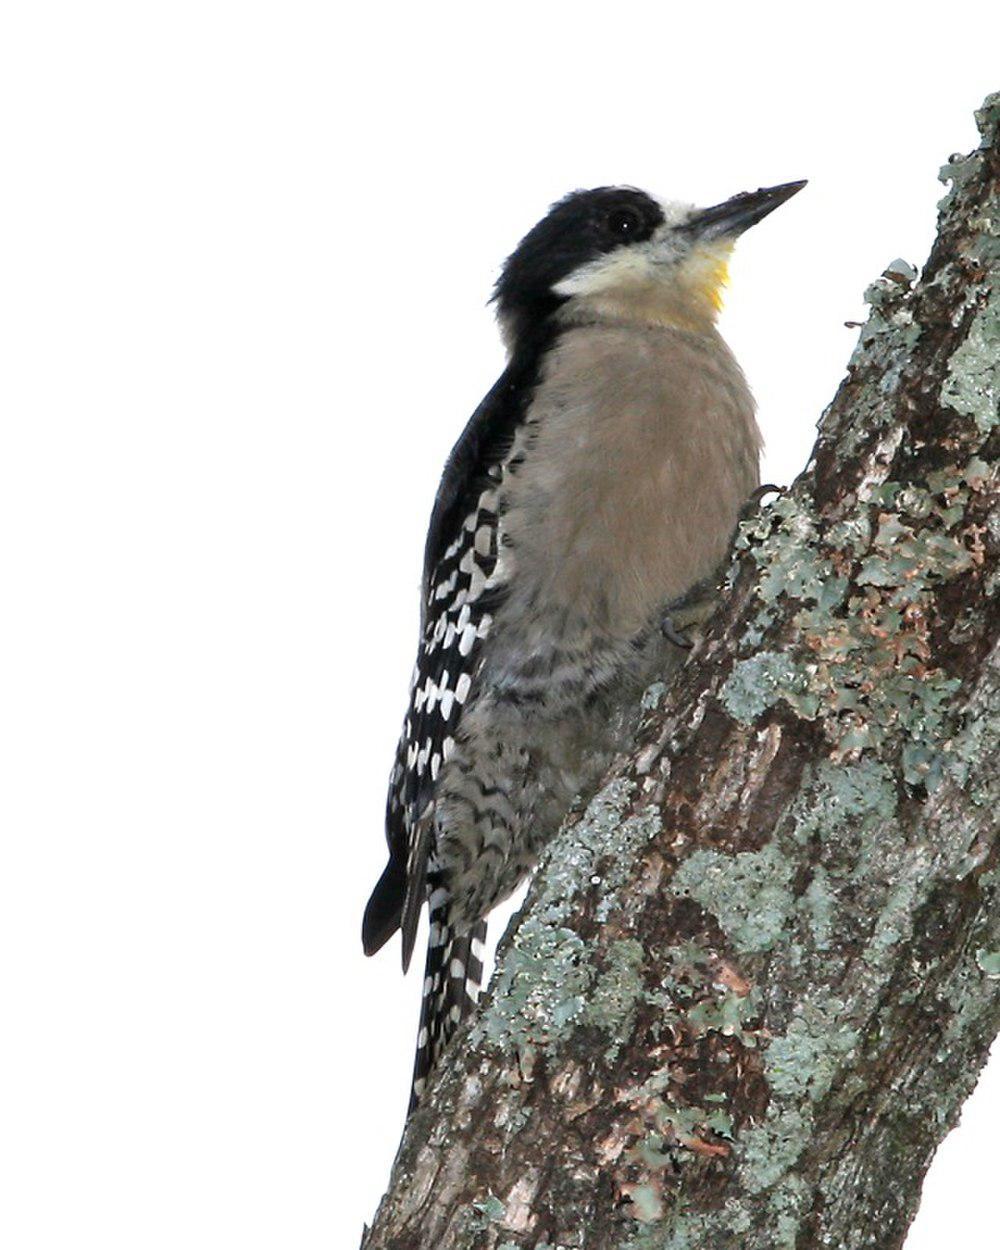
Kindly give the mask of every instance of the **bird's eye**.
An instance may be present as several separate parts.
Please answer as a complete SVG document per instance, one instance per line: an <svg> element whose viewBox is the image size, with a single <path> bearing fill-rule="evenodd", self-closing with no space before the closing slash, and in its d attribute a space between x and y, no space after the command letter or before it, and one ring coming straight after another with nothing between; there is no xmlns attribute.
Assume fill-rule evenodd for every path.
<svg viewBox="0 0 1000 1250"><path fill-rule="evenodd" d="M623 207L612 210L608 215L607 224L610 234L619 239L624 240L635 238L640 232L643 224L641 216L634 208Z"/></svg>

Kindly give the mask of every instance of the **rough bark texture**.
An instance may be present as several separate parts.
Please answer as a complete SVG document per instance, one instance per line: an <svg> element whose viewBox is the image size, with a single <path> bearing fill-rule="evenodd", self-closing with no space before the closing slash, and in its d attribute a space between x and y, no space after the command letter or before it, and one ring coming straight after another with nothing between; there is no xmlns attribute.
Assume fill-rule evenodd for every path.
<svg viewBox="0 0 1000 1250"><path fill-rule="evenodd" d="M939 236L920 281L899 262L869 290L870 316L839 392L822 419L812 461L793 487L741 525L722 607L678 678L647 690L636 740L598 794L560 832L501 951L490 1000L456 1042L423 1107L410 1123L365 1250L515 1250L520 1248L776 1250L902 1246L933 1151L955 1121L1000 1026L1000 687L997 452L1000 447L1000 95L980 110L981 149L946 166Z"/></svg>

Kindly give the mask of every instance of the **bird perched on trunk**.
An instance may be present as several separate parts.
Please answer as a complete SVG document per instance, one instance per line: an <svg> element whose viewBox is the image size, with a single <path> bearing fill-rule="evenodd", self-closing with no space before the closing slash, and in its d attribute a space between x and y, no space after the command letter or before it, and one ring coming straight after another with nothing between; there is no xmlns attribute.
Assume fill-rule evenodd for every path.
<svg viewBox="0 0 1000 1250"><path fill-rule="evenodd" d="M448 458L434 507L425 549L420 640L408 711L390 780L386 819L389 861L365 910L364 951L374 953L401 927L404 970L411 958L421 905L428 900L430 929L411 1108L448 1038L474 1002L481 981L486 914L518 886L577 795L597 782L610 754L606 694L639 667L645 642L659 625L681 642L668 610L717 567L726 550L742 506L759 483L760 437L746 380L715 326L733 240L804 186L796 182L736 196L707 210L660 200L630 187L604 187L567 195L528 233L504 265L493 296L509 356L507 368L475 412Z"/></svg>

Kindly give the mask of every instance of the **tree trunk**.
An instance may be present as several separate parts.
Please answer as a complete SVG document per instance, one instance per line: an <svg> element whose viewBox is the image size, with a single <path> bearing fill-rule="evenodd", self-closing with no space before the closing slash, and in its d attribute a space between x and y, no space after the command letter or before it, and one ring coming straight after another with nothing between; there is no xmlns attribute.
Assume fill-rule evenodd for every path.
<svg viewBox="0 0 1000 1250"><path fill-rule="evenodd" d="M1000 688L997 454L1000 443L1000 94L979 111L982 148L944 169L953 186L942 204L938 239L919 282L901 261L869 290L870 315L804 475L740 526L721 607L677 678L646 691L639 728L600 792L567 822L546 853L521 914L502 944L490 1000L453 1043L422 1107L409 1124L365 1250L513 1250L524 1248L765 1250L902 1246L934 1148L953 1125L1000 1026L1000 766Z"/></svg>

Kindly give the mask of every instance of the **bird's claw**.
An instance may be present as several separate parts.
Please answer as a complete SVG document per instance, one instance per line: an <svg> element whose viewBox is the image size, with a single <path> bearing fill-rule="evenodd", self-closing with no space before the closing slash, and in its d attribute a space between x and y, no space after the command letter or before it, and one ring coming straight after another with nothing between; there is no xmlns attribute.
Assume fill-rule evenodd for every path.
<svg viewBox="0 0 1000 1250"><path fill-rule="evenodd" d="M680 648L687 650L693 648L693 642L689 636L677 629L670 614L666 614L661 621L661 629L664 636L672 643Z"/></svg>
<svg viewBox="0 0 1000 1250"><path fill-rule="evenodd" d="M752 515L763 498L770 494L783 494L785 488L769 483L758 486L749 496L740 513L740 521L747 520Z"/></svg>

